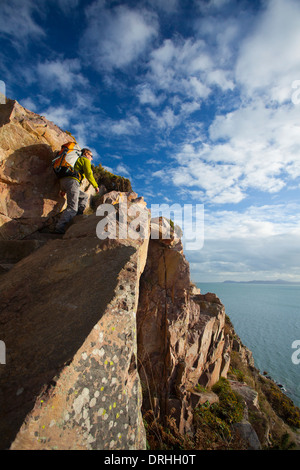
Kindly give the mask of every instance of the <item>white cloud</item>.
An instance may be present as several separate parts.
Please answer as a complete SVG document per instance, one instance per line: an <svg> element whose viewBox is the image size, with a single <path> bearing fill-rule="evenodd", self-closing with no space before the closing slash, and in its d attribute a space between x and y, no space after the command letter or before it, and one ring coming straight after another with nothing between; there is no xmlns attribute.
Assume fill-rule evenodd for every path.
<svg viewBox="0 0 300 470"><path fill-rule="evenodd" d="M137 92L139 100L142 105L148 104L154 107L159 106L164 99L165 99L165 95L161 95L157 96L153 90L151 88L149 84L145 84L137 87Z"/></svg>
<svg viewBox="0 0 300 470"><path fill-rule="evenodd" d="M116 160L122 160L122 157L119 155L113 154L115 155L109 155L109 158L112 158Z"/></svg>
<svg viewBox="0 0 300 470"><path fill-rule="evenodd" d="M169 129L173 129L173 128L181 123L181 119L180 115L176 115L174 111L169 107L167 107L161 112L154 113L151 109L148 109L148 113L153 121L154 121L156 126L161 129L164 130Z"/></svg>
<svg viewBox="0 0 300 470"><path fill-rule="evenodd" d="M89 146L88 142L89 142L90 135L90 131L89 126L85 124L87 123L82 122L76 123L73 122L72 125L73 134L76 139L77 142L81 148L88 148ZM96 154L95 150L94 152L93 150L94 159L96 155Z"/></svg>
<svg viewBox="0 0 300 470"><path fill-rule="evenodd" d="M213 212L208 210L206 214L206 235L207 239L217 239L221 233L223 240L235 237L246 240L258 238L282 235L286 233L299 233L300 225L300 221L294 214L298 213L300 208L298 204L280 204L256 206L251 206L241 212L226 210L221 210Z"/></svg>
<svg viewBox="0 0 300 470"><path fill-rule="evenodd" d="M235 87L233 80L229 78L229 74L226 71L218 69L220 70L214 70L208 73L207 76L207 81L209 85L216 85L222 89L224 91L229 90L233 90Z"/></svg>
<svg viewBox="0 0 300 470"><path fill-rule="evenodd" d="M36 105L30 97L24 99L20 102L22 106L29 110L33 112L35 112L37 111L37 107Z"/></svg>
<svg viewBox="0 0 300 470"><path fill-rule="evenodd" d="M251 9L245 7L244 3L237 0L229 0L223 4L222 12L218 11L213 4L203 4L205 10L199 17L195 16L194 27L194 36L200 40L205 41L208 57L214 68L226 72L229 83L233 80L236 57L237 52L243 39L253 24L256 16ZM210 66L208 72L213 67Z"/></svg>
<svg viewBox="0 0 300 470"><path fill-rule="evenodd" d="M112 168L105 165L103 165L103 168L109 172L113 174L114 174L114 170Z"/></svg>
<svg viewBox="0 0 300 470"><path fill-rule="evenodd" d="M98 0L85 9L88 22L88 28L86 29L82 43L83 49L83 55L100 70L111 70L115 68L122 68L127 66L138 58L146 49L151 41L157 34L157 23L156 16L145 10L134 10L125 5L121 5L109 9L105 9L103 1Z"/></svg>
<svg viewBox="0 0 300 470"><path fill-rule="evenodd" d="M81 65L79 59L57 59L38 63L36 67L37 73L39 79L41 84L45 86L50 90L60 89L65 90L70 90L76 85L86 85L88 82L86 78L82 75L81 70Z"/></svg>
<svg viewBox="0 0 300 470"><path fill-rule="evenodd" d="M213 57L208 43L202 39L175 37L171 39L165 39L162 44L151 52L148 63L147 84L143 86L143 95L138 87L141 103L149 105L148 114L159 129L172 129L186 123L188 117L201 108L202 104L210 98L215 87L224 92L233 90L235 85L231 77L232 73L225 68L221 68L218 60ZM164 96L164 108L155 112L153 108L158 106L160 96Z"/></svg>
<svg viewBox="0 0 300 470"><path fill-rule="evenodd" d="M119 174L126 177L130 177L130 173L128 168L125 164L121 163L117 166L116 170L117 174Z"/></svg>
<svg viewBox="0 0 300 470"><path fill-rule="evenodd" d="M104 125L104 126L108 132L109 130L112 134L119 135L135 135L140 129L140 123L138 119L134 116L127 117L129 118L118 120L120 121L107 121Z"/></svg>
<svg viewBox="0 0 300 470"><path fill-rule="evenodd" d="M153 159L155 158L151 158L149 159L148 159L145 163L153 165L160 165L162 164L161 160Z"/></svg>
<svg viewBox="0 0 300 470"><path fill-rule="evenodd" d="M186 132L186 140L176 152L171 167L160 170L156 177L169 178L175 185L188 191L191 199L201 195L203 201L217 204L232 203L237 204L246 198L249 191L257 190L272 194L277 193L300 176L300 165L299 161L300 143L298 109L291 101L293 80L300 78L299 28L300 6L295 0L271 0L265 3L266 8L261 12L238 8L235 16L228 1L212 1L199 4L209 10L210 14L195 21L195 38L185 38L178 36L164 40L162 44L151 52L148 64L147 82L137 89L140 103L144 105L153 127L163 131L167 137L168 132L184 124ZM199 110L204 102L212 98L212 93L216 86L223 99L219 103L220 115L213 116L206 135L192 117L192 113ZM232 92L236 93L230 103L232 111L226 112L227 98L232 99ZM220 7L227 12L227 16L214 15ZM243 88L243 95L239 98L236 83ZM160 104L160 97L165 97Z"/></svg>
<svg viewBox="0 0 300 470"><path fill-rule="evenodd" d="M238 81L244 88L246 94L252 96L256 93L264 94L268 100L272 99L281 103L286 100L290 100L291 92L291 85L293 81L300 78L300 51L299 47L300 37L299 21L300 15L300 3L296 0L269 0L266 4L267 7L256 23L254 29L251 34L243 43L240 49L236 69L236 76Z"/></svg>
<svg viewBox="0 0 300 470"><path fill-rule="evenodd" d="M205 195L203 200L213 203L238 203L246 197L249 190L254 189L269 193L278 193L281 189L300 177L300 164L299 160L300 146L300 137L299 108L290 103L276 107L266 106L260 98L255 101L251 102L232 112L216 116L209 128L208 138L203 137L199 142L194 142L189 138L174 155L177 166L169 171L173 179L174 184L181 187L185 185L191 192L199 190L204 191Z"/></svg>
<svg viewBox="0 0 300 470"><path fill-rule="evenodd" d="M181 84L186 90L187 95L191 97L195 97L199 99L204 98L204 99L208 97L211 91L211 89L204 84L199 78L194 77L190 77L189 79L182 80Z"/></svg>
<svg viewBox="0 0 300 470"><path fill-rule="evenodd" d="M32 0L28 0L25 2L22 0L1 1L0 30L0 35L6 35L12 39L15 44L21 45L22 43L30 38L36 38L46 36L44 31L33 17L33 13L40 13L38 3Z"/></svg>
<svg viewBox="0 0 300 470"><path fill-rule="evenodd" d="M186 253L187 258L191 261L191 272L194 280L200 279L204 281L222 281L228 279L239 280L283 278L289 280L300 279L300 260L299 241L300 221L294 214L299 213L300 205L286 204L277 205L253 206L242 212L229 211L205 212L204 237L204 246L201 251L197 252Z"/></svg>
<svg viewBox="0 0 300 470"><path fill-rule="evenodd" d="M69 130L68 128L72 120L73 110L62 105L57 107L51 106L45 110L40 113L42 115L64 130Z"/></svg>
<svg viewBox="0 0 300 470"><path fill-rule="evenodd" d="M149 78L157 89L167 90L170 93L176 93L191 96L196 95L200 98L209 96L210 90L205 83L205 78L207 71L212 71L213 65L207 53L205 42L201 40L195 41L191 39L178 39L176 40L166 39L160 47L152 51L149 63Z"/></svg>

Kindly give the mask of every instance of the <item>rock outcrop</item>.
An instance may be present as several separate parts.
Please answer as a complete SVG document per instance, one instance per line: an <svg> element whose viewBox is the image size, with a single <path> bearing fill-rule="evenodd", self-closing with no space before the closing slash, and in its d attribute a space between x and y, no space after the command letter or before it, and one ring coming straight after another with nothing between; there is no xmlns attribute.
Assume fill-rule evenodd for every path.
<svg viewBox="0 0 300 470"><path fill-rule="evenodd" d="M16 102L8 100L7 104L0 106L0 155L1 159L0 178L1 204L0 210L1 234L0 253L3 271L9 264L11 269L1 276L0 334L6 348L6 364L0 367L0 447L15 449L137 449L145 447L145 432L141 416L141 393L137 367L136 314L139 292L139 278L146 262L148 238L130 239L99 238L96 232L101 216L78 216L64 237L51 239L41 229L64 208L65 200L59 197L59 186L50 164L55 150L72 137L47 120L25 109ZM127 198L129 204L138 198L134 192ZM136 203L145 207L140 198ZM114 200L116 211L119 204Z"/></svg>
<svg viewBox="0 0 300 470"><path fill-rule="evenodd" d="M175 416L180 432L186 432L191 429L193 408L197 405L197 394L192 390L199 384L210 388L221 376L226 376L229 364L226 358L227 346L224 333L225 315L224 307L215 295L191 294L191 284L189 267L182 250L182 244L175 239L173 248L169 240L150 240L147 264L141 280L140 297L137 317L139 372L144 390L144 409L153 409L163 419L167 416Z"/></svg>
<svg viewBox="0 0 300 470"><path fill-rule="evenodd" d="M54 151L72 137L44 118L24 109L16 101L9 101L0 107L0 343L5 346L5 362L1 355L0 374L0 449L23 449L134 450L146 448L146 432L143 422L143 414L151 410L157 423L167 424L170 416L181 436L196 434L195 449L199 448L194 419L196 409L223 406L222 399L211 388L227 377L227 383L244 404L243 415L232 427L241 438L243 448L259 449L270 444L270 434L287 431L273 410L266 418L264 409L271 409L263 393L267 386L255 368L251 352L245 348L226 318L224 306L214 293L202 293L191 283L189 264L184 256L180 229L169 220L162 218L153 219L145 201L134 192L104 191L93 200L95 213L75 217L64 236L47 234L44 230L64 208L65 200L59 196L59 186L50 166ZM242 370L251 371L245 383ZM297 412L293 417L293 423L298 423ZM263 423L263 428L257 427L257 423Z"/></svg>
<svg viewBox="0 0 300 470"><path fill-rule="evenodd" d="M59 186L58 181L51 167L51 162L54 157L54 152L60 149L62 144L74 140L72 136L64 132L50 121L22 107L18 102L8 99L6 104L0 104L0 239L22 239L46 225L51 217L55 216L64 208L65 199L59 195Z"/></svg>
<svg viewBox="0 0 300 470"><path fill-rule="evenodd" d="M139 291L139 280L146 261L148 239L131 240L99 240L96 234L99 217L91 216L77 220L62 239L52 240L16 265L1 279L1 339L5 342L7 350L7 361L0 371L0 401L6 405L1 409L0 422L1 448L22 449L145 449L145 433L141 416L141 392L137 369L136 314Z"/></svg>

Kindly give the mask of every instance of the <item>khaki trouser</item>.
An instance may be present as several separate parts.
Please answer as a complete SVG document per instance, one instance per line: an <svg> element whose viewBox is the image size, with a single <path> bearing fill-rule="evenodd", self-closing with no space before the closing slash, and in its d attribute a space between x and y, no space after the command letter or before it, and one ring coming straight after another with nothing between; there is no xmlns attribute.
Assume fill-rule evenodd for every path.
<svg viewBox="0 0 300 470"><path fill-rule="evenodd" d="M82 214L86 207L88 200L88 195L80 190L80 183L76 180L72 178L69 177L60 179L60 186L62 191L66 193L67 197L67 207L63 213L57 225L57 229L64 229L66 225L70 222L72 218L78 214Z"/></svg>

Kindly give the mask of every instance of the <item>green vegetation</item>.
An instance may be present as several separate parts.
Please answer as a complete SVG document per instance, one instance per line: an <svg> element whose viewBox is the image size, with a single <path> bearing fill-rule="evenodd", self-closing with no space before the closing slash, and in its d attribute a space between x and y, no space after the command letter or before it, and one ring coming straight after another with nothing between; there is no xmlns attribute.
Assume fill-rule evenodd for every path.
<svg viewBox="0 0 300 470"><path fill-rule="evenodd" d="M243 371L242 373L242 371L238 369L233 368L229 370L231 371L231 373L235 376L238 381L243 383L245 380L245 375Z"/></svg>
<svg viewBox="0 0 300 470"><path fill-rule="evenodd" d="M261 376L260 382L261 380L262 389L268 401L278 416L287 424L293 428L300 428L300 410L294 404L292 400L283 393L278 386L271 381L262 377Z"/></svg>
<svg viewBox="0 0 300 470"><path fill-rule="evenodd" d="M172 219L169 219L169 222L172 230L174 231L175 227L174 222Z"/></svg>
<svg viewBox="0 0 300 470"><path fill-rule="evenodd" d="M219 401L212 404L207 402L196 407L193 411L193 424L194 430L193 434L185 435L180 433L174 416L171 411L170 415L163 422L150 411L144 413L149 450L172 450L176 449L195 450L240 450L247 449L248 445L234 429L234 424L241 421L244 415L244 400L231 389L229 380L237 380L249 386L258 393L258 408L248 408L248 419L257 435L263 449L288 450L299 447L297 437L300 427L300 411L272 380L262 376L254 366L250 364L244 354L239 351L231 350L231 359L228 379L222 378L210 389L219 396ZM225 329L231 340L237 337L229 318L226 317ZM203 392L210 391L199 384L194 387L194 391Z"/></svg>
<svg viewBox="0 0 300 470"><path fill-rule="evenodd" d="M229 383L226 379L222 378L211 388L219 397L219 403L215 403L211 404L207 402L197 407L194 411L194 423L195 431L193 435L184 435L180 433L173 417L167 417L166 422L164 426L156 419L151 411L144 414L144 419L148 444L151 449L161 449L168 450L183 449L188 450L244 449L244 443L232 432L232 425L243 418L243 404L239 397L232 391ZM200 386L199 389L207 391Z"/></svg>
<svg viewBox="0 0 300 470"><path fill-rule="evenodd" d="M231 351L231 356L230 367L228 375L228 379L237 380L245 383L256 390L255 379L253 374L250 370L248 365L241 359L240 354L236 351Z"/></svg>
<svg viewBox="0 0 300 470"><path fill-rule="evenodd" d="M225 323L231 328L233 328L233 325L228 315L226 313L225 316Z"/></svg>
<svg viewBox="0 0 300 470"><path fill-rule="evenodd" d="M143 419L146 432L147 442L147 450L187 450L196 449L193 440L189 436L181 434L178 429L174 417L166 417L166 424L163 426L161 422L154 416L153 412L149 410L149 411L145 413Z"/></svg>
<svg viewBox="0 0 300 470"><path fill-rule="evenodd" d="M65 130L64 132L68 135L73 139L74 139L75 143L76 141L75 137L71 134L71 132Z"/></svg>
<svg viewBox="0 0 300 470"><path fill-rule="evenodd" d="M117 191L126 192L132 191L132 187L129 179L114 174L106 170L100 165L96 166L92 165L93 173L96 180L99 186L103 184L106 188L107 192L113 191Z"/></svg>
<svg viewBox="0 0 300 470"><path fill-rule="evenodd" d="M232 424L241 421L243 417L243 413L244 407L243 403L239 396L234 392L232 390L228 381L224 378L220 378L220 380L212 387L212 391L219 396L219 403L211 406L215 406L215 413L219 418L223 420L228 424Z"/></svg>
<svg viewBox="0 0 300 470"><path fill-rule="evenodd" d="M96 166L92 165L93 174L95 179L100 187L102 185L106 188L104 192L107 193L113 191L128 192L132 191L132 188L130 180L120 176L114 174L106 170L100 165ZM90 204L91 212L95 212L100 203L103 193L100 192L91 198Z"/></svg>
<svg viewBox="0 0 300 470"><path fill-rule="evenodd" d="M272 449L273 450L292 450L296 448L296 446L295 442L291 441L291 437L288 433L284 433L281 438L279 443L273 446Z"/></svg>
<svg viewBox="0 0 300 470"><path fill-rule="evenodd" d="M204 393L207 392L207 389L201 385L199 384L198 383L195 387L195 389L196 391Z"/></svg>

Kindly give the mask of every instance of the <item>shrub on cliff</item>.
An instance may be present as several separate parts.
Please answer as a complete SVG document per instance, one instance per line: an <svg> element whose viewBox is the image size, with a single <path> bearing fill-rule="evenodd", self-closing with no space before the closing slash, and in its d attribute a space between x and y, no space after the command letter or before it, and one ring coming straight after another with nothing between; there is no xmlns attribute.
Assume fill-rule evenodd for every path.
<svg viewBox="0 0 300 470"><path fill-rule="evenodd" d="M210 443L218 441L222 438L227 440L231 439L231 432L230 427L226 421L218 416L218 404L211 405L207 402L199 406L195 411L195 421L198 432L200 429L208 438L209 435L209 441ZM198 433L198 439L199 437L199 432Z"/></svg>
<svg viewBox="0 0 300 470"><path fill-rule="evenodd" d="M212 387L212 391L219 396L219 402L216 407L216 415L223 419L226 423L231 424L241 421L243 417L243 410L244 408L243 403L239 396L233 392L228 381L223 377Z"/></svg>
<svg viewBox="0 0 300 470"><path fill-rule="evenodd" d="M267 399L271 405L276 414L287 424L293 428L300 428L300 410L294 405L293 401L289 398L282 392L278 386L277 386L271 381L261 378L262 385L263 391Z"/></svg>
<svg viewBox="0 0 300 470"><path fill-rule="evenodd" d="M98 166L92 166L94 176L99 186L104 185L109 193L111 191L116 191L127 192L132 191L132 188L130 180L121 176L116 175L106 170L99 164Z"/></svg>
<svg viewBox="0 0 300 470"><path fill-rule="evenodd" d="M196 436L197 444L197 448L201 448L206 449L211 448L213 449L220 448L242 448L243 444L236 439L232 434L231 425L242 420L243 416L243 404L241 400L231 389L229 382L222 377L211 389L219 396L219 403L214 403L211 405L207 402L196 408L194 413L195 425L197 429Z"/></svg>

